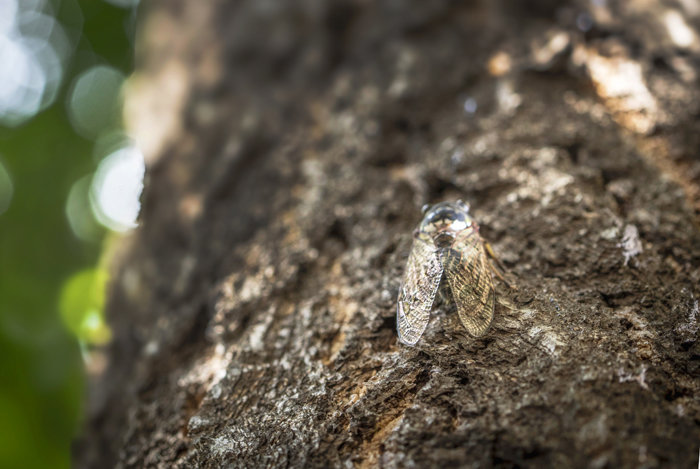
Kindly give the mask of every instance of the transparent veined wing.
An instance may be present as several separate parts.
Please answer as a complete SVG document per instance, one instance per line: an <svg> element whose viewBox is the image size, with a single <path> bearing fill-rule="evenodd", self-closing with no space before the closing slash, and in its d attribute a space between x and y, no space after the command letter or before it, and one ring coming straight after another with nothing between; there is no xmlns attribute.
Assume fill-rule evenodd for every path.
<svg viewBox="0 0 700 469"><path fill-rule="evenodd" d="M440 257L444 270L460 320L469 333L474 336L480 336L486 333L493 318L495 306L495 291L491 272L482 241L477 232L470 230L466 230L456 238L452 246L443 250Z"/></svg>
<svg viewBox="0 0 700 469"><path fill-rule="evenodd" d="M397 310L397 327L399 339L404 344L413 345L419 340L426 328L429 321L431 309L439 286L443 271L437 249L428 236L419 234L414 240L407 264L399 294Z"/></svg>

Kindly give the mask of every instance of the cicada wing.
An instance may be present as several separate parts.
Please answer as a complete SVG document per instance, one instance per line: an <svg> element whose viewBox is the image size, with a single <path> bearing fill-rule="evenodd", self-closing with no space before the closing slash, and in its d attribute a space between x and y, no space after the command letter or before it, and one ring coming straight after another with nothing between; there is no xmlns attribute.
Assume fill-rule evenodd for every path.
<svg viewBox="0 0 700 469"><path fill-rule="evenodd" d="M404 275L398 298L397 315L397 328L399 339L404 344L413 345L420 339L428 324L431 310L443 271L437 251L431 240L419 236L414 239Z"/></svg>
<svg viewBox="0 0 700 469"><path fill-rule="evenodd" d="M481 238L474 232L465 232L465 235L457 238L451 248L444 249L441 254L441 260L445 273L460 320L469 333L474 336L480 336L486 333L492 321L495 307L495 292L492 276Z"/></svg>

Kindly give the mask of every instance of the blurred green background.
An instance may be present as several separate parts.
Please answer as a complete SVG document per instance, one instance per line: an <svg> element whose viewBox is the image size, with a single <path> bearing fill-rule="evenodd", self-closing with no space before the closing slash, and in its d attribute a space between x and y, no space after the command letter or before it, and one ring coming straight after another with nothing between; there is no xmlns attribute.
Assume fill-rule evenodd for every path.
<svg viewBox="0 0 700 469"><path fill-rule="evenodd" d="M133 227L143 178L143 157L121 132L121 88L132 67L137 0L0 0L0 436L0 467L27 468L71 467L70 444L80 431L85 391L85 370L94 365L92 350L109 341L109 331L103 320L104 287L108 280L103 253L115 234Z"/></svg>

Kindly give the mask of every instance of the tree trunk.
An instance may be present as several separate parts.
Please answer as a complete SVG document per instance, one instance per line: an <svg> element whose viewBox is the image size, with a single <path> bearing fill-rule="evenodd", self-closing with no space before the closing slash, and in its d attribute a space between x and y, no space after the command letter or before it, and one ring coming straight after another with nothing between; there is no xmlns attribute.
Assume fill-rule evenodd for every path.
<svg viewBox="0 0 700 469"><path fill-rule="evenodd" d="M143 11L137 70L127 90L126 120L147 154L148 174L139 230L119 244L108 309L114 336L104 372L93 377L87 429L76 447L76 464L85 467L515 467L695 467L700 443L700 348L697 344L700 289L700 176L699 17L689 1L672 8L662 1L579 2L491 0L280 1L196 2L159 0ZM497 302L493 326L483 338L469 337L450 308L436 305L429 327L415 348L398 344L395 318L397 293L422 204L463 198L507 269L512 288L497 280Z"/></svg>

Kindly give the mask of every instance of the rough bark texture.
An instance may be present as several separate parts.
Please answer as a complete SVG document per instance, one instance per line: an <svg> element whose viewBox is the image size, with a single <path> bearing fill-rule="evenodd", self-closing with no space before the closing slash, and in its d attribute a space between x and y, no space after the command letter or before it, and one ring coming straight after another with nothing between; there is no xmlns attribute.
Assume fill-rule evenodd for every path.
<svg viewBox="0 0 700 469"><path fill-rule="evenodd" d="M141 226L120 248L108 307L115 338L107 353L108 368L94 380L88 429L76 448L76 463L86 467L370 467L489 466L695 467L700 443L700 349L697 343L700 289L700 235L697 224L700 132L698 13L690 2L427 1L423 0L182 2L154 2L143 14L139 72L126 109L142 119L134 131L154 135ZM467 336L450 308L438 307L422 340L413 349L396 343L395 298L422 203L464 198L506 267L515 289L498 282L496 316L490 332L480 340ZM673 34L688 26L691 42Z"/></svg>

